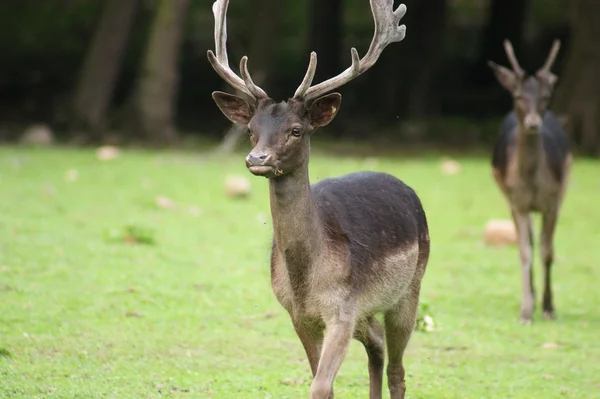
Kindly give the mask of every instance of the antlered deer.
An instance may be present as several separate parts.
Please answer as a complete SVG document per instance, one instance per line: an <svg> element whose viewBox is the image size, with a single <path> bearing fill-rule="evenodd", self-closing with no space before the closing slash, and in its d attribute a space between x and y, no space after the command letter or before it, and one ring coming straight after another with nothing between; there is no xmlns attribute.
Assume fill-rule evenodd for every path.
<svg viewBox="0 0 600 399"><path fill-rule="evenodd" d="M395 177L385 173L361 172L323 180L314 186L309 183L308 167L311 137L315 130L330 123L340 109L341 95L337 93L324 94L352 80L373 66L386 46L404 39L406 27L398 25L407 8L402 4L394 11L392 0L370 0L375 26L375 33L367 53L361 60L355 48L351 49L352 65L337 76L311 87L317 60L315 52L311 53L308 71L293 97L278 104L253 82L247 68L247 56L240 60L241 79L230 69L226 52L226 15L228 0L214 2L216 55L208 50L208 59L216 71L227 83L251 97L250 101L222 92L215 92L211 95L222 113L232 122L248 126L252 148L245 161L250 173L269 178L270 203L274 230L271 260L271 282L276 298L287 311L308 358L313 376L310 392L311 399L333 398L333 383L353 337L364 344L368 358L371 399L381 398L384 357L384 332L387 342L389 363L387 369L389 390L393 399L405 398L403 354L415 325L421 282L428 260L430 246L427 222L420 200L413 190ZM385 330L374 316L381 311L384 315Z"/></svg>
<svg viewBox="0 0 600 399"><path fill-rule="evenodd" d="M553 239L559 211L568 180L572 158L567 137L559 121L552 112L547 109L557 77L550 71L560 47L560 43L557 39L553 45L545 64L532 76L526 77L516 58L510 41L504 41L505 50L512 70L496 64L490 61L489 64L501 85L513 95L513 110L505 118L500 128L498 139L493 152L493 174L498 185L509 202L517 232L521 263L522 285L521 319L524 324L531 323L535 300L532 263L533 257L533 228L530 212L542 213L541 254L544 270L543 316L552 320L555 316L551 287L551 268L553 261Z"/></svg>

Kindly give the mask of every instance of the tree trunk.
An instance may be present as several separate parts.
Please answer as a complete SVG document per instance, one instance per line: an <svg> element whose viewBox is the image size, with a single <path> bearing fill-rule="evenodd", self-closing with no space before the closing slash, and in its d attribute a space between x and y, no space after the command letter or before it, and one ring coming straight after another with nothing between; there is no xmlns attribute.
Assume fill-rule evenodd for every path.
<svg viewBox="0 0 600 399"><path fill-rule="evenodd" d="M413 8L415 15L415 19L418 23L417 27L423 27L422 32L416 34L421 36L416 40L410 41L412 50L408 57L415 53L418 63L412 64L414 68L409 75L411 79L407 79L408 87L406 98L410 99L408 105L408 117L414 119L419 119L431 114L440 105L433 103L436 96L432 96L432 85L438 71L438 67L443 55L445 25L447 10L447 0L431 0L426 3L420 0Z"/></svg>
<svg viewBox="0 0 600 399"><path fill-rule="evenodd" d="M309 51L315 51L318 55L318 67L315 74L314 82L317 83L332 77L342 72L340 56L340 52L342 29L342 4L341 0L311 0L309 12Z"/></svg>
<svg viewBox="0 0 600 399"><path fill-rule="evenodd" d="M596 0L574 0L573 4L574 10L572 21L572 42L566 58L567 62L564 78L560 81L556 97L558 110L564 112L568 115L567 130L572 140L579 145L587 155L600 156L600 80L597 73L600 69L600 47L597 42L600 37L600 2Z"/></svg>
<svg viewBox="0 0 600 399"><path fill-rule="evenodd" d="M488 16L488 21L483 33L483 38L481 44L480 56L474 66L473 73L470 74L472 83L479 86L488 86L497 84L493 75L490 71L487 62L491 60L497 63L509 65L504 50L503 41L506 39L510 40L521 63L523 63L524 57L521 50L523 41L524 24L530 0L492 0L490 6Z"/></svg>
<svg viewBox="0 0 600 399"><path fill-rule="evenodd" d="M176 108L176 99L178 83L178 60L189 0L160 0L158 4L141 68L140 75L134 89L130 126L134 131L134 135L151 143L163 145L175 143L178 139L174 124L174 116Z"/></svg>
<svg viewBox="0 0 600 399"><path fill-rule="evenodd" d="M83 64L78 84L74 93L71 126L74 131L90 133L90 139L98 140L106 128L108 111L131 29L134 23L139 4L138 0L106 0L104 10Z"/></svg>

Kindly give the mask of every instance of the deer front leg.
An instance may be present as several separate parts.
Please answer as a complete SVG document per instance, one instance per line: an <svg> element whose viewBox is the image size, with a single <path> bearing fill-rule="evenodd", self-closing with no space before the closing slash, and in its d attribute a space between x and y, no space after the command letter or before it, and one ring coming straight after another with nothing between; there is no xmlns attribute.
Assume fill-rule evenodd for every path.
<svg viewBox="0 0 600 399"><path fill-rule="evenodd" d="M349 347L353 334L355 323L354 319L337 317L333 322L326 322L326 328L322 350L316 374L312 382L310 390L310 399L333 399L333 383L339 369Z"/></svg>
<svg viewBox="0 0 600 399"><path fill-rule="evenodd" d="M513 209L513 216L517 232L521 264L522 293L521 312L521 322L524 324L530 324L532 320L532 316L535 300L535 295L533 283L532 256L533 249L532 222L530 216L527 212L520 212Z"/></svg>
<svg viewBox="0 0 600 399"><path fill-rule="evenodd" d="M548 319L555 319L555 313L551 288L551 267L553 263L553 239L557 218L557 210L552 210L543 214L542 221L541 248L541 254L544 265L544 280L543 303L543 316Z"/></svg>
<svg viewBox="0 0 600 399"><path fill-rule="evenodd" d="M316 326L300 322L293 321L294 328L303 346L307 356L310 366L313 378L316 374L323 341L323 333L322 329Z"/></svg>

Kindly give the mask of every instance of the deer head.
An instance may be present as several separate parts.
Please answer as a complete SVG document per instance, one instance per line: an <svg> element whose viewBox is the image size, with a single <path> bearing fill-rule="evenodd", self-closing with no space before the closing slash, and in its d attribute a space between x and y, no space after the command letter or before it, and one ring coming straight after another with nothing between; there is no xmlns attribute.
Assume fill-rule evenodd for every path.
<svg viewBox="0 0 600 399"><path fill-rule="evenodd" d="M542 125L543 116L548 106L557 77L550 70L555 60L560 48L560 40L555 40L545 63L533 76L526 76L525 72L520 66L517 60L512 46L509 40L504 40L504 46L507 57L512 67L512 70L490 61L488 63L495 75L501 85L513 95L513 107L520 124L527 133L539 133Z"/></svg>
<svg viewBox="0 0 600 399"><path fill-rule="evenodd" d="M229 0L218 0L212 5L215 19L215 42L216 56L210 49L207 54L209 61L217 73L229 84L249 97L249 101L237 96L222 92L213 92L212 97L221 111L231 122L248 126L251 142L253 149L246 158L246 166L254 175L272 178L292 173L307 164L309 151L309 138L317 128L328 125L335 117L340 108L342 96L338 93L325 94L354 79L374 65L387 45L404 39L406 26L398 25L407 8L402 4L394 11L393 0L370 0L375 26L375 32L369 50L363 58L359 58L357 49L351 48L352 65L338 75L312 87L317 61L316 52L311 53L308 69L294 96L286 101L277 103L268 96L264 90L254 84L247 67L248 57L242 57L240 64L241 78L233 72L229 66L226 49L226 14Z"/></svg>

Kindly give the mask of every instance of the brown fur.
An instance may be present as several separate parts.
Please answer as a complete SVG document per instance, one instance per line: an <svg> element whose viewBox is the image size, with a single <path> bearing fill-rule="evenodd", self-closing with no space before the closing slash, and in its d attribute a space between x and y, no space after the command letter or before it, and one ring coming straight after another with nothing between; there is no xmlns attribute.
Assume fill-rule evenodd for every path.
<svg viewBox="0 0 600 399"><path fill-rule="evenodd" d="M373 66L386 46L405 37L405 26L398 25L406 10L404 4L394 9L390 0L369 0L376 26L371 46L363 58L359 58L356 49L352 49L352 67L324 82L311 86L316 66L316 53L312 53L307 73L292 99L277 104L251 80L245 56L240 64L241 79L230 69L226 52L225 16L229 0L218 0L214 3L216 55L210 49L207 54L211 65L228 83L248 96L251 102L223 92L213 92L213 98L221 111L232 122L247 126L253 148L246 158L246 164L251 174L268 178L274 235L271 259L271 282L276 298L289 313L298 336L306 352L314 379L311 384L311 399L332 399L334 380L353 337L363 343L369 359L370 399L381 399L384 356L384 332L388 347L388 383L391 399L403 399L405 394L403 355L415 325L421 281L426 269L430 248L427 220L420 201L415 192L398 179L386 173L357 172L310 185L308 173L311 134L334 119L341 105L341 95L337 93L324 94L352 80ZM374 318L379 312L384 312L385 328Z"/></svg>
<svg viewBox="0 0 600 399"><path fill-rule="evenodd" d="M518 236L522 281L521 319L526 324L531 323L535 300L532 263L533 253L533 230L531 212L542 213L541 255L544 265L543 315L547 318L555 318L555 312L552 295L550 272L553 261L553 239L559 211L567 187L572 159L567 139L560 122L547 108L557 77L550 72L550 68L556 56L560 44L556 41L546 63L533 77L526 78L515 57L509 42L506 42L507 55L513 67L511 70L490 62L491 67L502 86L514 96L513 111L506 117L500 130L500 135L494 149L493 168L493 177L509 204Z"/></svg>

